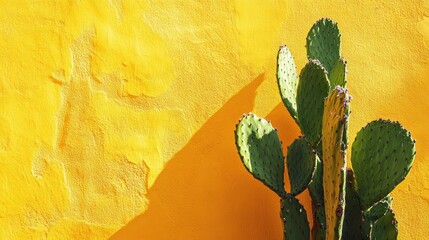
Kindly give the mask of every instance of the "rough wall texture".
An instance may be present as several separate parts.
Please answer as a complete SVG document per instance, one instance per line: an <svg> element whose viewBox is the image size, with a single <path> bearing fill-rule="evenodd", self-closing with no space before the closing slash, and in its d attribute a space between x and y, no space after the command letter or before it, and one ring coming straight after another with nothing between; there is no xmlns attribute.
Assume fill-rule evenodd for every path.
<svg viewBox="0 0 429 240"><path fill-rule="evenodd" d="M330 17L338 22L342 33L343 54L349 62L349 89L353 97L350 124L351 138L367 122L379 117L399 120L412 132L417 141L417 158L408 178L393 193L400 229L400 239L424 239L429 233L429 139L428 128L429 110L429 3L423 0L401 1L275 1L178 1L164 0L30 1L2 1L0 14L0 239L7 239L208 239L282 239L278 197L248 175L241 165L233 143L234 125L242 113L252 111L271 120L279 129L285 149L300 132L280 102L275 79L276 54L279 45L286 44L291 48L300 69L305 63L305 37L312 24L320 17ZM304 193L300 200L309 208L308 193Z"/></svg>

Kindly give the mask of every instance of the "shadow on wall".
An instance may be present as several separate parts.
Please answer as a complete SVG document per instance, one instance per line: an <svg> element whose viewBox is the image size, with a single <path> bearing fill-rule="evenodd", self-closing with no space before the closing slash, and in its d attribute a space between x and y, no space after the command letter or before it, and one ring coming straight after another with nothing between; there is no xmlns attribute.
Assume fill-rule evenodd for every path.
<svg viewBox="0 0 429 240"><path fill-rule="evenodd" d="M148 210L135 218L111 237L111 239L282 239L282 227L279 215L279 199L276 194L260 183L247 173L236 152L233 132L240 116L253 108L257 88L266 77L262 73L248 85L226 102L222 108L216 112L190 140L186 146L171 159L150 190L147 196L150 201ZM279 134L283 141L283 147L287 146L299 133L298 129L281 102L267 117L279 128Z"/></svg>

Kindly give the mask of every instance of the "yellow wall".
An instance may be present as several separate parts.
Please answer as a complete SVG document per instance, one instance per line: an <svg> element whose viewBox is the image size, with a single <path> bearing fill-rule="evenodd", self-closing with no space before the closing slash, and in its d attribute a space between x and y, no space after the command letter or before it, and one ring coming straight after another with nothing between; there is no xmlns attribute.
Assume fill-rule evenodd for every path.
<svg viewBox="0 0 429 240"><path fill-rule="evenodd" d="M203 239L282 239L278 197L246 173L236 153L233 138L233 128L242 113L252 111L271 120L279 130L285 148L300 132L281 103L275 80L276 55L279 44L288 44L300 69L305 63L305 37L312 24L321 17L331 17L340 24L343 53L349 64L349 88L352 96L351 137L367 122L380 117L398 120L410 130L417 141L417 159L408 177L393 193L395 210L399 221L400 239L425 239L429 232L429 125L429 4L426 0L388 1L296 1L278 0L192 1L152 0L140 1L102 0L84 1L48 0L44 1L2 0L0 11L0 239ZM308 192L299 197L308 208Z"/></svg>

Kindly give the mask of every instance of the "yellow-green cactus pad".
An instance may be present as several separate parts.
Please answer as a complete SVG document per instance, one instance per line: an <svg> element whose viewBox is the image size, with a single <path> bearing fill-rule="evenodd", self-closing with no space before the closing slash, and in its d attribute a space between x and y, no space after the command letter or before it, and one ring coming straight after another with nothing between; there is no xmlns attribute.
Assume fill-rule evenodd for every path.
<svg viewBox="0 0 429 240"><path fill-rule="evenodd" d="M235 136L236 145L238 152L245 167L254 177L262 182L271 189L277 193L280 197L284 197L286 194L284 188L284 158L282 150L282 146L276 129L273 128L270 122L251 113L249 115L245 115L239 122L236 127Z"/></svg>
<svg viewBox="0 0 429 240"><path fill-rule="evenodd" d="M322 120L324 105L324 99L328 96L330 87L326 71L316 59L306 64L300 74L300 78L298 86L297 99L297 108L299 119L299 124L302 132L313 148L317 145L321 138L322 126Z"/></svg>
<svg viewBox="0 0 429 240"><path fill-rule="evenodd" d="M288 147L287 162L286 160L291 189L291 195L297 195L305 190L312 178L315 168L316 154L307 142L303 137L299 137Z"/></svg>
<svg viewBox="0 0 429 240"><path fill-rule="evenodd" d="M410 133L397 122L393 122L384 120L378 120L370 123L360 130L357 135L352 146L352 152L351 161L356 177L358 191L363 209L368 208L388 195L399 183L403 181L410 170L416 153L415 148L415 143Z"/></svg>
<svg viewBox="0 0 429 240"><path fill-rule="evenodd" d="M281 215L284 225L284 240L310 240L310 235L309 224L307 218L306 212L303 206L299 202L296 198L291 195L287 195L286 197L281 200Z"/></svg>
<svg viewBox="0 0 429 240"><path fill-rule="evenodd" d="M336 86L338 86L345 87L347 82L346 73L347 75L347 67L346 69L347 62L342 58L340 58L335 64L333 67L333 68L329 73L328 77L330 82L331 88L332 89Z"/></svg>
<svg viewBox="0 0 429 240"><path fill-rule="evenodd" d="M325 108L323 116L322 143L323 169L323 181L324 197L326 220L326 239L330 240L336 239L340 239L342 234L342 227L344 216L345 200L346 166L346 158L345 145L342 140L348 120L349 114L349 105L350 97L348 94L347 89L337 86L326 99L324 104Z"/></svg>
<svg viewBox="0 0 429 240"><path fill-rule="evenodd" d="M364 239L363 230L363 215L360 204L359 197L356 191L356 187L354 175L352 169L347 169L346 186L346 199L345 212L343 226L342 239L347 240L360 240Z"/></svg>
<svg viewBox="0 0 429 240"><path fill-rule="evenodd" d="M283 102L290 114L296 122L298 122L297 107L296 98L299 78L298 77L295 64L294 59L289 49L285 46L281 46L278 53L277 64L277 81L280 92L281 97Z"/></svg>
<svg viewBox="0 0 429 240"><path fill-rule="evenodd" d="M308 34L306 43L307 53L309 59L315 59L319 60L324 67L330 73L333 67L340 57L340 37L341 35L337 24L330 19L324 18L318 21L313 25Z"/></svg>

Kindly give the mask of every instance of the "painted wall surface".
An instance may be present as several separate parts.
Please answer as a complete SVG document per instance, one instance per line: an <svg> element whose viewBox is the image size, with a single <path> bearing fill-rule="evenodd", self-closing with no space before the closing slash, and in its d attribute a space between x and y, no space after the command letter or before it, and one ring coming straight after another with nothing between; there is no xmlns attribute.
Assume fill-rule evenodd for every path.
<svg viewBox="0 0 429 240"><path fill-rule="evenodd" d="M275 79L276 57L279 44L288 44L300 69L306 64L305 37L312 24L321 17L330 17L339 23L342 34L342 54L348 60L350 93L353 97L349 136L353 139L357 131L368 122L381 117L401 121L417 141L417 157L408 178L393 192L395 210L399 221L400 239L425 239L429 232L429 98L429 2L424 0L382 1L341 1L233 0L229 1L115 0L48 0L42 1L2 0L0 11L0 239L282 239L282 231L279 216L279 200L276 195L251 177L241 164L235 149L233 131L238 120L243 113L251 111L267 118L278 128L285 149L299 134L299 130L282 105ZM309 211L309 197L306 191L299 198Z"/></svg>

